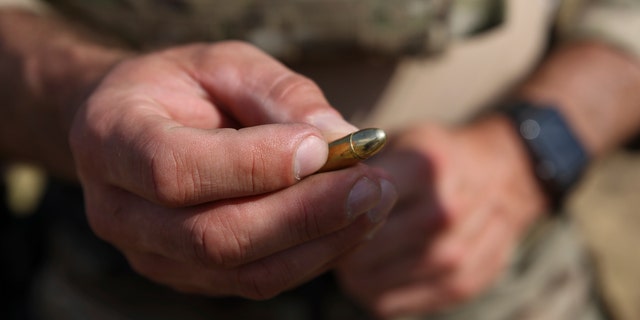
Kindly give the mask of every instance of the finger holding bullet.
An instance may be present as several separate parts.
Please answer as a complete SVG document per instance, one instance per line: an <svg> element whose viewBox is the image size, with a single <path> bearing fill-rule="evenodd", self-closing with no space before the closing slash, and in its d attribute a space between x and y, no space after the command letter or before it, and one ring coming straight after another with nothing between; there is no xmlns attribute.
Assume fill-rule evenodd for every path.
<svg viewBox="0 0 640 320"><path fill-rule="evenodd" d="M383 148L387 141L386 134L382 129L374 128L367 128L352 133L344 137L334 141L329 144L329 153L327 161L323 167L318 172L323 172L336 170L351 166L361 161L369 158L376 154Z"/></svg>

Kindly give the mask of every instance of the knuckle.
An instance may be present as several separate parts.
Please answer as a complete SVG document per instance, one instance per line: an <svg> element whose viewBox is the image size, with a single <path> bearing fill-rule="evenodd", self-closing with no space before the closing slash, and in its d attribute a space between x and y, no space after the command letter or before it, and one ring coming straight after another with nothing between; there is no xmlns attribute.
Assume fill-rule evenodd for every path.
<svg viewBox="0 0 640 320"><path fill-rule="evenodd" d="M322 229L321 223L317 214L311 206L311 204L307 203L302 199L298 199L295 203L295 206L293 206L298 213L298 217L304 217L303 225L301 226L299 221L291 221L291 227L296 238L307 239L314 239L322 234Z"/></svg>
<svg viewBox="0 0 640 320"><path fill-rule="evenodd" d="M274 83L269 93L269 96L278 101L286 101L290 99L297 99L296 96L300 94L316 94L320 93L320 89L315 82L308 78L299 74L292 72L287 72L278 79Z"/></svg>
<svg viewBox="0 0 640 320"><path fill-rule="evenodd" d="M248 189L252 192L258 192L267 188L264 182L268 181L267 172L269 172L267 163L266 154L259 152L251 152L251 158L249 172L245 175L247 178Z"/></svg>
<svg viewBox="0 0 640 320"><path fill-rule="evenodd" d="M196 182L194 177L198 177L197 170L192 174L184 174L184 170L179 169L188 165L177 153L167 150L160 151L157 147L154 151L150 152L149 159L149 176L148 180L155 200L162 205L169 207L179 207L188 204L190 200L193 196Z"/></svg>
<svg viewBox="0 0 640 320"><path fill-rule="evenodd" d="M215 221L201 217L197 217L192 223L190 244L195 260L201 265L205 267L215 267L234 268L246 262L252 250L253 246L250 239L240 234L237 229L230 225L230 221L223 221L219 220Z"/></svg>
<svg viewBox="0 0 640 320"><path fill-rule="evenodd" d="M322 233L321 229L320 224L316 215L308 213L305 213L305 223L304 234L305 238L303 239L313 239L315 238ZM302 212L308 211L308 209L306 210L302 210Z"/></svg>

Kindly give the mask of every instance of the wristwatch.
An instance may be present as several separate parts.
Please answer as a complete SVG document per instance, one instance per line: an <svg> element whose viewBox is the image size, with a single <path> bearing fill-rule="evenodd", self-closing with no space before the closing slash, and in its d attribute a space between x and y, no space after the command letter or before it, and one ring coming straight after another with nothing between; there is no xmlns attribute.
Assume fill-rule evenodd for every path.
<svg viewBox="0 0 640 320"><path fill-rule="evenodd" d="M560 206L568 192L578 183L589 163L589 156L583 146L559 111L552 104L538 104L524 100L510 104L506 109L506 114L514 125L532 160L536 176L555 207Z"/></svg>

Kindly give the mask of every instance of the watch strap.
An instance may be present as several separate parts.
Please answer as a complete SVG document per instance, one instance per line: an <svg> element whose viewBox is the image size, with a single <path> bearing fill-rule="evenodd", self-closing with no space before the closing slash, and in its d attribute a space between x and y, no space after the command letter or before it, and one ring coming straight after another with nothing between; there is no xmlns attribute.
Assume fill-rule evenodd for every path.
<svg viewBox="0 0 640 320"><path fill-rule="evenodd" d="M559 206L563 201L567 193L578 183L589 163L589 156L584 147L560 112L552 105L535 104L528 101L519 101L509 106L506 110L506 114L510 118L529 153L533 163L535 174L554 206Z"/></svg>

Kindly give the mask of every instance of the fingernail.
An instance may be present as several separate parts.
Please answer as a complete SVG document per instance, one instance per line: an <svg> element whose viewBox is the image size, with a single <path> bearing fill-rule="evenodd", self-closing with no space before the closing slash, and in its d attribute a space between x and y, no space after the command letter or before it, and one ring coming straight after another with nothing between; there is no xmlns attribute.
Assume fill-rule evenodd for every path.
<svg viewBox="0 0 640 320"><path fill-rule="evenodd" d="M398 195L395 185L390 182L386 180L380 180L381 195L381 199L375 208L369 211L368 215L370 220L374 223L380 222L386 218L393 207L397 201Z"/></svg>
<svg viewBox="0 0 640 320"><path fill-rule="evenodd" d="M299 180L315 172L321 168L327 160L328 152L328 147L327 142L316 136L309 136L300 143L296 151L294 161L294 177Z"/></svg>
<svg viewBox="0 0 640 320"><path fill-rule="evenodd" d="M315 126L321 130L325 136L329 141L343 136L347 134L358 130L358 128L344 120L341 116L335 114L329 113L325 113L316 115L309 119L310 123Z"/></svg>
<svg viewBox="0 0 640 320"><path fill-rule="evenodd" d="M380 198L380 187L373 181L365 177L357 181L351 190L348 197L347 204L347 214L349 219L353 220L359 215L364 213L373 208Z"/></svg>

